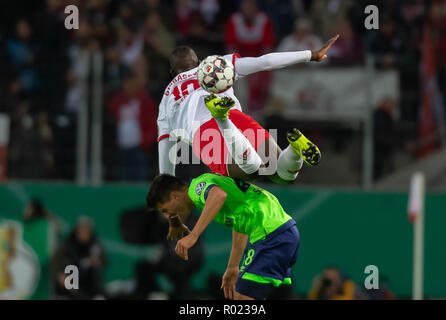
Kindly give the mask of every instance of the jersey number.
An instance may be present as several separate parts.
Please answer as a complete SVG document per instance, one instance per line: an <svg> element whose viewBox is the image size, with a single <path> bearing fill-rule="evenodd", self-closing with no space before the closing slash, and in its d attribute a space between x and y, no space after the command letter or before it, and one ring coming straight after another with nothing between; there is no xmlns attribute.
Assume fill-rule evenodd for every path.
<svg viewBox="0 0 446 320"><path fill-rule="evenodd" d="M193 87L192 91L197 89L201 87L200 86L197 79L191 79L190 80L183 82L180 87L178 86L175 87L172 93L174 95L175 99L175 101L177 101L184 97L185 97L190 94L189 90L189 86L192 85Z"/></svg>
<svg viewBox="0 0 446 320"><path fill-rule="evenodd" d="M246 260L245 258L244 265L247 266L252 263L252 261L255 254L255 253L254 249L250 249L247 253Z"/></svg>

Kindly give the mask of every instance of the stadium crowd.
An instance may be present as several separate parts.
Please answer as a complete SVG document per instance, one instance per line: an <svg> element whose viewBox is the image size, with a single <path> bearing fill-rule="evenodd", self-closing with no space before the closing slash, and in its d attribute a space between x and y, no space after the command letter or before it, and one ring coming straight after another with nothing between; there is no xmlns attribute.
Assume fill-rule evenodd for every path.
<svg viewBox="0 0 446 320"><path fill-rule="evenodd" d="M377 68L393 68L399 71L402 94L399 103L399 118L395 124L412 124L405 138L416 138L416 126L420 105L420 40L426 27L433 35L440 89L445 88L446 26L446 6L444 1L402 0L373 1L380 10L380 29L371 31L364 28L364 8L371 1L335 0L231 0L41 0L31 1L18 0L2 4L0 33L0 112L8 114L11 120L10 142L8 156L8 176L12 178L43 179L73 179L75 166L76 114L84 88L80 82L84 52L100 52L104 55L103 92L104 135L103 147L104 175L106 180L120 180L145 181L157 174L156 129L157 107L165 87L171 79L168 60L170 52L176 45L187 44L195 49L200 58L219 53L236 52L243 56L257 56L273 51L303 50L317 48L334 34L339 33L341 37L330 51L329 61L320 67L363 65L366 53L374 55ZM247 92L249 104L243 107L259 121L270 127L280 123L292 126L294 122L283 118L280 108L275 108L268 96L272 73L262 72L249 76ZM64 23L66 5L77 5L80 11L80 30L65 30ZM384 127L394 119L394 109L383 107L375 119ZM402 141L383 141L378 138L389 150ZM378 167L375 176L383 174Z"/></svg>

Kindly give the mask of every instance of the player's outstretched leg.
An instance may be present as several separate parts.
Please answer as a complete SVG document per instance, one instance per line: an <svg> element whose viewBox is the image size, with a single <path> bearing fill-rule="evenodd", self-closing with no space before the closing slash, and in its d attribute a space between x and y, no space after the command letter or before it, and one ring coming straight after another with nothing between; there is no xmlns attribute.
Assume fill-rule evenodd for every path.
<svg viewBox="0 0 446 320"><path fill-rule="evenodd" d="M287 139L290 144L287 148L280 153L277 166L277 175L283 180L289 182L294 181L297 177L298 173L302 166L304 160L308 165L314 166L318 164L322 155L316 145L309 140L298 130L295 128L287 132Z"/></svg>
<svg viewBox="0 0 446 320"><path fill-rule="evenodd" d="M233 123L228 117L229 110L235 105L235 101L228 97L224 97L220 98L212 94L205 98L205 104L215 119L231 156L234 161L240 168L244 172L249 175L257 172L262 164L262 160L254 148L249 141Z"/></svg>
<svg viewBox="0 0 446 320"><path fill-rule="evenodd" d="M287 132L287 139L294 152L298 155L302 156L303 160L310 166L315 166L319 164L321 157L321 153L317 146L304 136L300 131L295 128Z"/></svg>

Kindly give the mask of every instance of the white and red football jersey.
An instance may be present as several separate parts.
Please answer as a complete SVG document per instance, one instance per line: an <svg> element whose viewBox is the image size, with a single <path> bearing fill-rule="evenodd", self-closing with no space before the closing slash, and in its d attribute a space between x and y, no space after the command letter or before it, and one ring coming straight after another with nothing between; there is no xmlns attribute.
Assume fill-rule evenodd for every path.
<svg viewBox="0 0 446 320"><path fill-rule="evenodd" d="M165 91L161 102L159 106L159 112L157 121L158 127L158 142L163 139L172 136L179 138L183 141L191 145L195 131L204 123L212 119L212 115L205 105L204 100L210 93L201 88L198 82L197 75L197 67L177 75L170 83ZM228 96L235 100L235 104L234 108L241 111L241 107L237 98L235 97L233 87L215 96ZM223 56L235 65L235 59L240 57L237 53ZM235 81L239 76L235 69Z"/></svg>

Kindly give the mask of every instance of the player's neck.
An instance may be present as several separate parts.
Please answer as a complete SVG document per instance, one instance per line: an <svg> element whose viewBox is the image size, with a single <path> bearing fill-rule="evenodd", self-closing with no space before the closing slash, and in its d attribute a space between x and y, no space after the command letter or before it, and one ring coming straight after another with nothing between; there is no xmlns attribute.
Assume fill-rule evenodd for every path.
<svg viewBox="0 0 446 320"><path fill-rule="evenodd" d="M188 209L188 211L192 210L195 206L195 204L191 199L188 194L188 188L185 188L184 193L185 191L185 197L186 205Z"/></svg>

